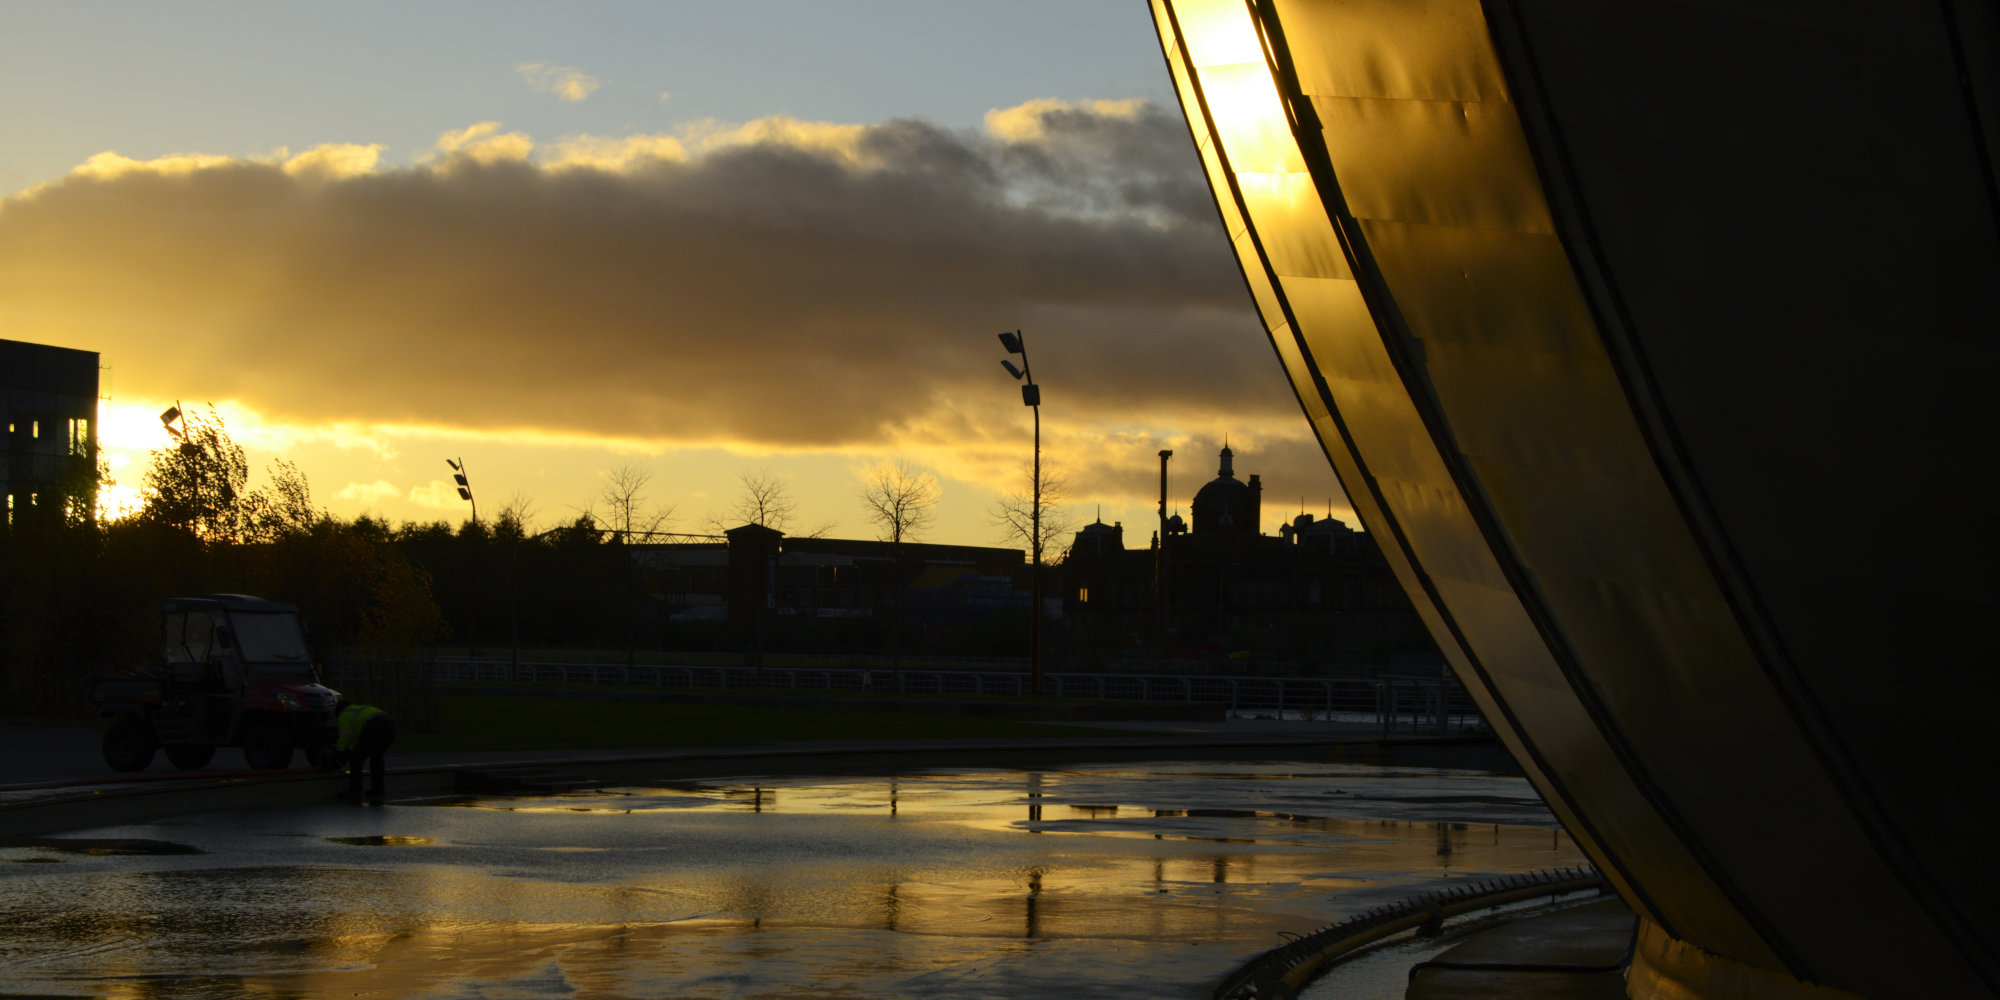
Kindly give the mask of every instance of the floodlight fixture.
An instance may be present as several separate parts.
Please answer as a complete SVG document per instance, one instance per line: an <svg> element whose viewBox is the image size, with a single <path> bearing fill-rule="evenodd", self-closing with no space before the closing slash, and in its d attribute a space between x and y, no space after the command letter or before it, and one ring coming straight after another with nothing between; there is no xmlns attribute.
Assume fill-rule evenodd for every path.
<svg viewBox="0 0 2000 1000"><path fill-rule="evenodd" d="M181 442L181 449L184 454L190 453L191 443L187 442L182 412L177 402L161 413L160 419L166 432L175 440ZM177 421L181 422L184 426L176 426Z"/></svg>
<svg viewBox="0 0 2000 1000"><path fill-rule="evenodd" d="M1041 578L1043 552L1042 525L1042 485L1039 405L1041 401L1039 387L1032 379L1032 367L1020 330L999 332L999 341L1009 353L1022 356L1019 367L1009 359L1001 358L1001 364L1012 377L1025 383L1021 386L1022 401L1034 412L1034 457L1031 475L1032 493L1028 539L1031 553L1030 657L1030 693L1040 696L1042 689L1040 628L1042 613Z"/></svg>
<svg viewBox="0 0 2000 1000"><path fill-rule="evenodd" d="M462 459L446 458L446 464L454 470L453 478L460 498L472 504L472 515L474 524L478 523L476 501L471 491L467 472Z"/></svg>
<svg viewBox="0 0 2000 1000"><path fill-rule="evenodd" d="M467 471L462 459L448 458L444 459L448 466L454 470L454 479L459 497L471 504L471 523L475 532L478 528L479 524L476 500L471 491ZM478 611L475 598L475 606L469 619L468 638L468 647L469 655L477 657Z"/></svg>

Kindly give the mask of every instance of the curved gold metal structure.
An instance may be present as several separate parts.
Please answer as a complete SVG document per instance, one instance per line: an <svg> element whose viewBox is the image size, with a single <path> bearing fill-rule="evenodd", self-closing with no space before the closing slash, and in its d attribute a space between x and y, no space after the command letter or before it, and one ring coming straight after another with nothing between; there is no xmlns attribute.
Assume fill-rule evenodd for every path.
<svg viewBox="0 0 2000 1000"><path fill-rule="evenodd" d="M1453 0L1152 0L1158 31L1222 218L1272 342L1339 477L1458 673L1553 809L1654 932L1731 962L1878 998L2000 993L1994 872L1972 819L1999 757L1981 735L2000 543L1979 468L2000 420L1993 298L2000 287L2000 196L1993 159L2000 94L2000 15L1976 4L1716 7Z"/></svg>

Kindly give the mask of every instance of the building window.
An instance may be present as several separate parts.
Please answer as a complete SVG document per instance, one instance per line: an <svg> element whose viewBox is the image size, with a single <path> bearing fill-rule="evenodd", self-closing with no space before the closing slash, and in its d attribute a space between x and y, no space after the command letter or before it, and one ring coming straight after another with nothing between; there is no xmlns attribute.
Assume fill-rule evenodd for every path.
<svg viewBox="0 0 2000 1000"><path fill-rule="evenodd" d="M1078 603L1088 603L1088 587L1083 587L1079 589L1077 599Z"/></svg>
<svg viewBox="0 0 2000 1000"><path fill-rule="evenodd" d="M69 455L74 456L87 456L89 452L90 433L88 420L84 418L69 418Z"/></svg>

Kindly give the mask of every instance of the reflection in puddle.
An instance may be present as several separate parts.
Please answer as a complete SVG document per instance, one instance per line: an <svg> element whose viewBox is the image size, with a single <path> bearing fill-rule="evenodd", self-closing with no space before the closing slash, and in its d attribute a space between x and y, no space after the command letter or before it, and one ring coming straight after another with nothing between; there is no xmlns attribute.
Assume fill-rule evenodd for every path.
<svg viewBox="0 0 2000 1000"><path fill-rule="evenodd" d="M519 995L1129 996L1136 981L1150 994L1200 995L1236 962L1281 940L1447 879L1577 863L1580 857L1520 780L1481 773L1286 763L1227 768L1212 764L686 782L516 799L483 798L365 812L315 807L194 818L173 831L194 854L81 854L59 867L0 866L0 974L14 991L93 996L130 977L174 983L173 993L398 996ZM130 827L69 844L137 843L158 827ZM0 844L0 859L42 854L40 843ZM423 851L353 851L352 846L409 846Z"/></svg>
<svg viewBox="0 0 2000 1000"><path fill-rule="evenodd" d="M72 838L42 837L0 841L0 848L34 848L90 856L154 856L203 854L202 850L191 845L170 841L142 838Z"/></svg>

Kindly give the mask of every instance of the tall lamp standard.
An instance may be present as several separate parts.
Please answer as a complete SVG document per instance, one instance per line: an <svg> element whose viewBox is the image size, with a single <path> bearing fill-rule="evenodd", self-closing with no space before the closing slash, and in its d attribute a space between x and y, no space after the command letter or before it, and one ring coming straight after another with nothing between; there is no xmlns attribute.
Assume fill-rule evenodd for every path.
<svg viewBox="0 0 2000 1000"><path fill-rule="evenodd" d="M1021 330L999 333L1000 341L1009 353L1021 355L1021 364L1019 368L1009 359L1002 359L1001 364L1016 379L1024 382L1021 388L1024 403L1034 411L1034 446L1032 475L1031 524L1031 545L1030 689L1032 694L1039 695L1042 691L1040 628L1041 614L1041 565L1043 553L1043 540L1040 529L1042 508L1042 481L1040 473L1039 388L1032 378L1031 367Z"/></svg>
<svg viewBox="0 0 2000 1000"><path fill-rule="evenodd" d="M476 501L469 485L469 481L461 458L457 459L447 458L446 462L454 471L454 478L459 496L471 504L472 520L475 530L478 526ZM469 656L477 657L477 629L478 603L476 599L472 603L471 613L469 617ZM476 581L478 574L474 571L468 582Z"/></svg>
<svg viewBox="0 0 2000 1000"><path fill-rule="evenodd" d="M1159 450L1160 473L1159 526L1157 540L1154 588L1158 603L1159 625L1163 643L1165 643L1169 618L1168 608L1167 571L1166 567L1168 474L1168 463L1173 454L1171 449Z"/></svg>
<svg viewBox="0 0 2000 1000"><path fill-rule="evenodd" d="M449 458L445 461L454 471L454 478L459 496L471 504L472 518L476 527L478 521L477 516L476 501L471 491L462 460Z"/></svg>

